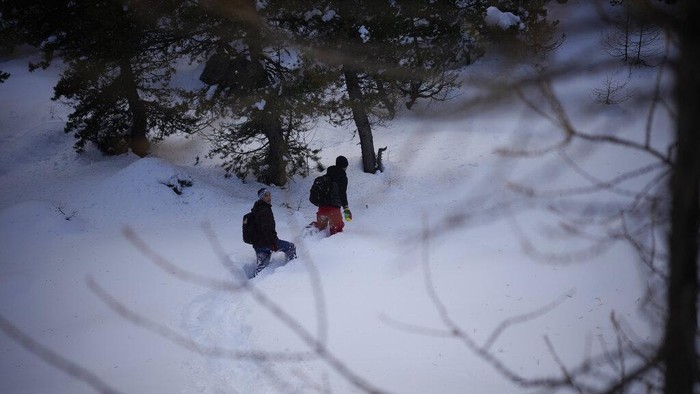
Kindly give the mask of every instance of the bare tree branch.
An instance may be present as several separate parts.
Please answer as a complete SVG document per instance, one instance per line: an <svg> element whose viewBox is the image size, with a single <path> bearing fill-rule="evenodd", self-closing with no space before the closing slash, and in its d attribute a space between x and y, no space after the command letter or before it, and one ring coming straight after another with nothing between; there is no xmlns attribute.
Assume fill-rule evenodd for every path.
<svg viewBox="0 0 700 394"><path fill-rule="evenodd" d="M36 341L13 324L6 318L0 314L0 329L15 342L50 365L58 369L68 375L91 386L96 391L103 394L117 394L121 392L111 387L91 371L79 365L45 346Z"/></svg>
<svg viewBox="0 0 700 394"><path fill-rule="evenodd" d="M226 286L227 282L220 283L188 272L171 263L154 252L131 230L127 229L125 233L128 239L156 265L167 273L183 281L218 290L229 291L245 290L256 302L271 313L309 347L317 357L326 362L329 366L350 383L362 391L369 393L384 393L385 391L376 388L348 367L327 348L325 344L311 334L296 320L266 295L246 281L240 284ZM192 341L164 326L144 318L122 306L118 302L111 300L106 293L96 293L103 296L102 300L115 310L129 317L129 320L153 331L187 348L197 349ZM226 354L222 349L208 349L215 355ZM218 252L221 258L223 250L219 248Z"/></svg>
<svg viewBox="0 0 700 394"><path fill-rule="evenodd" d="M328 337L327 316L325 302L325 297L323 293L322 286L319 273L311 258L306 250L298 250L297 252L303 260L311 278L316 312L318 341L325 345ZM221 263L230 270L233 275L241 275L241 271L236 267L225 252L221 243L209 224L205 224L203 228L213 249L217 255ZM250 282L244 281L245 287L250 287L255 286Z"/></svg>
<svg viewBox="0 0 700 394"><path fill-rule="evenodd" d="M575 378L561 360L557 354L548 336L545 336L544 339L547 346L555 361L559 366L565 381L566 381L567 385L575 389L578 393L583 394L584 392L582 388L575 382Z"/></svg>
<svg viewBox="0 0 700 394"><path fill-rule="evenodd" d="M233 283L229 281L224 281L206 277L187 271L176 265L157 253L146 244L130 227L126 227L123 231L124 236L146 257L157 266L167 273L182 279L187 282L215 290L228 291L233 292L242 290L247 285L240 272L235 276L240 283Z"/></svg>
<svg viewBox="0 0 700 394"><path fill-rule="evenodd" d="M205 356L211 357L233 359L248 359L258 361L268 361L293 362L315 358L315 353L311 352L286 352L278 353L263 351L245 351L225 349L217 346L209 346L198 343L186 336L164 325L135 312L118 301L99 285L92 277L88 277L86 281L89 288L99 299L120 316L137 326L144 328L186 349Z"/></svg>
<svg viewBox="0 0 700 394"><path fill-rule="evenodd" d="M523 314L506 319L497 326L482 347L487 352L493 344L504 331L511 326L533 320L551 311L563 303L566 299L571 297L575 291L574 288L548 304L536 310Z"/></svg>

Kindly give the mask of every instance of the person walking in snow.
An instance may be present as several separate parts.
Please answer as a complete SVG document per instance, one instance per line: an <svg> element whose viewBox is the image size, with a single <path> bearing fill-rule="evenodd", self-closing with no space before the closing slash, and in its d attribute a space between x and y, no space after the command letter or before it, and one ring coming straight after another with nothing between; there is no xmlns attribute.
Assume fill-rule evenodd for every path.
<svg viewBox="0 0 700 394"><path fill-rule="evenodd" d="M337 187L333 187L329 202L318 207L316 222L311 223L319 230L323 230L328 226L331 235L342 232L344 227L343 216L347 222L352 221L352 215L348 205L347 194L348 179L346 173L348 162L347 158L341 155L336 158L335 165L327 168L327 174ZM340 210L342 206L343 214Z"/></svg>
<svg viewBox="0 0 700 394"><path fill-rule="evenodd" d="M287 263L296 257L296 249L294 244L278 238L275 227L275 221L272 209L272 198L270 190L266 188L262 188L258 190L258 198L251 210L254 214L257 225L258 233L257 241L253 243L253 247L256 253L257 263L255 270L251 277L255 276L266 267L270 262L272 252L279 251L285 253Z"/></svg>

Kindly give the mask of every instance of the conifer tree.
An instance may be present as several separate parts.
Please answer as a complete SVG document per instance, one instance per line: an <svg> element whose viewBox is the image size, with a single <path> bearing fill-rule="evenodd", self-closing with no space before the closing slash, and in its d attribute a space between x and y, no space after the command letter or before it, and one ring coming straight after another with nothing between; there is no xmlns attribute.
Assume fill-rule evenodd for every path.
<svg viewBox="0 0 700 394"><path fill-rule="evenodd" d="M168 37L168 32L160 29L164 16L172 12L175 2L165 1L118 1L102 0L90 1L44 0L32 2L3 0L1 4L3 17L13 22L23 41L38 47L43 51L43 61L29 66L31 70L48 67L57 57L63 61L65 68L54 90L54 100L64 100L74 107L65 128L66 133L73 133L77 139L76 150L83 151L87 142L93 142L105 154L121 154L130 149L140 156L147 155L151 139L158 139L176 132L191 133L197 123L189 113L187 104L178 98L177 91L168 87L175 59L170 50L172 39Z"/></svg>
<svg viewBox="0 0 700 394"><path fill-rule="evenodd" d="M504 0L499 2L476 0L455 2L438 0L428 2L412 1L381 2L365 0L350 1L340 0L294 1L272 0L266 2L271 18L279 22L289 33L294 35L309 56L324 63L336 76L345 92L344 99L333 119L338 125L354 121L360 140L364 172L374 173L377 167L371 126L393 118L400 101L409 109L420 99L445 100L458 84L457 73L484 53L483 41L489 37L488 27L484 23L487 7L496 4L521 16L523 28L503 33L501 39L508 38L535 55L544 53L549 47L554 24L546 20L543 1Z"/></svg>
<svg viewBox="0 0 700 394"><path fill-rule="evenodd" d="M500 13L510 13L518 20L509 27L499 25L490 25L486 23L480 27L479 35L484 46L490 52L500 55L504 54L513 57L515 61L524 64L541 62L552 51L561 44L561 40L554 36L558 21L549 19L546 6L547 0L501 0L484 5L496 7ZM488 15L488 7L483 7L482 12Z"/></svg>
<svg viewBox="0 0 700 394"><path fill-rule="evenodd" d="M410 109L418 99L444 99L451 89L456 87L456 70L472 61L478 52L473 38L468 31L472 24L468 19L478 14L475 7L462 7L451 1L415 2L391 2L330 0L324 1L302 2L270 0L268 6L271 17L293 35L307 56L323 63L336 77L336 84L345 91L332 118L335 124L355 123L360 141L364 172L375 173L377 166L371 126L391 119L397 111L397 105L401 100Z"/></svg>
<svg viewBox="0 0 700 394"><path fill-rule="evenodd" d="M265 17L264 10L258 9L253 0L243 0L232 2L213 0L189 7L186 18L197 31L184 34L192 39L181 48L197 61L206 60L206 66L200 79L209 86L200 93L199 104L200 111L208 112L219 118L213 139L214 147L211 154L222 157L227 174L234 174L244 180L248 174L253 174L260 182L282 186L287 183L287 177L296 173L307 174L310 162L319 165L318 150L309 149L303 134L315 124L326 84L323 80L322 69L306 63L287 42L282 34Z"/></svg>

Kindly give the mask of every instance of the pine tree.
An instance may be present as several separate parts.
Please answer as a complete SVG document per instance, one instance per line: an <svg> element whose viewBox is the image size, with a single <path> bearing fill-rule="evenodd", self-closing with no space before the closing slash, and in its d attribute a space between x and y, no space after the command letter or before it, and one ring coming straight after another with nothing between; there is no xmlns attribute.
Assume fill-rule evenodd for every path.
<svg viewBox="0 0 700 394"><path fill-rule="evenodd" d="M193 22L188 25L197 28L198 34L186 33L194 39L183 46L195 60L207 59L206 67L200 79L209 86L200 93L199 109L219 117L217 131L213 138L214 146L210 155L222 157L227 174L234 174L244 180L251 173L261 182L281 186L287 184L287 177L296 173L307 174L309 161L319 165L318 150L310 149L304 139L304 135L315 123L325 89L321 70L305 63L265 17L264 10L258 10L253 0L243 0L234 3L214 0L190 7L186 18Z"/></svg>
<svg viewBox="0 0 700 394"><path fill-rule="evenodd" d="M409 109L419 99L443 99L456 85L456 69L470 63L477 53L474 39L464 28L472 25L464 17L471 17L475 9L448 1L418 2L381 2L362 0L350 2L341 0L303 2L271 0L267 6L273 19L295 38L307 57L323 63L331 74L335 74L337 86L345 91L331 119L337 124L355 123L360 140L364 172L375 173L377 166L371 126L390 120L397 110L397 103L403 100Z"/></svg>
<svg viewBox="0 0 700 394"><path fill-rule="evenodd" d="M65 68L54 90L54 100L64 100L74 107L65 128L66 133L73 133L77 139L76 150L83 151L87 142L93 142L105 154L120 154L130 150L141 156L148 154L150 141L178 132L191 133L197 122L189 113L187 104L178 97L177 90L167 87L173 72L174 59L170 46L173 41L160 26L164 16L171 12L177 2L161 1L114 1L106 0L88 1L46 0L31 2L3 0L1 9L4 17L14 22L23 40L43 50L43 61L29 66L31 70L48 67L55 58L63 59Z"/></svg>
<svg viewBox="0 0 700 394"><path fill-rule="evenodd" d="M555 37L555 32L558 22L548 19L546 4L548 0L500 0L492 3L500 12L513 14L520 21L507 28L500 26L492 26L486 25L480 26L479 34L482 39L482 44L492 52L511 56L516 62L533 63L539 63L562 42ZM483 12L487 13L487 8L483 7Z"/></svg>

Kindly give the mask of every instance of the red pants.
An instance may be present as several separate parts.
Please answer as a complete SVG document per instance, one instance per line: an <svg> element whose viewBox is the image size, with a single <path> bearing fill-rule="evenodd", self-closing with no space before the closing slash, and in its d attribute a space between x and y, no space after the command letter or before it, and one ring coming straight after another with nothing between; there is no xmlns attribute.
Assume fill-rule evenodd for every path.
<svg viewBox="0 0 700 394"><path fill-rule="evenodd" d="M317 219L314 224L316 228L320 230L324 230L330 224L330 235L343 231L344 224L343 219L340 208L332 206L320 206L317 212Z"/></svg>

